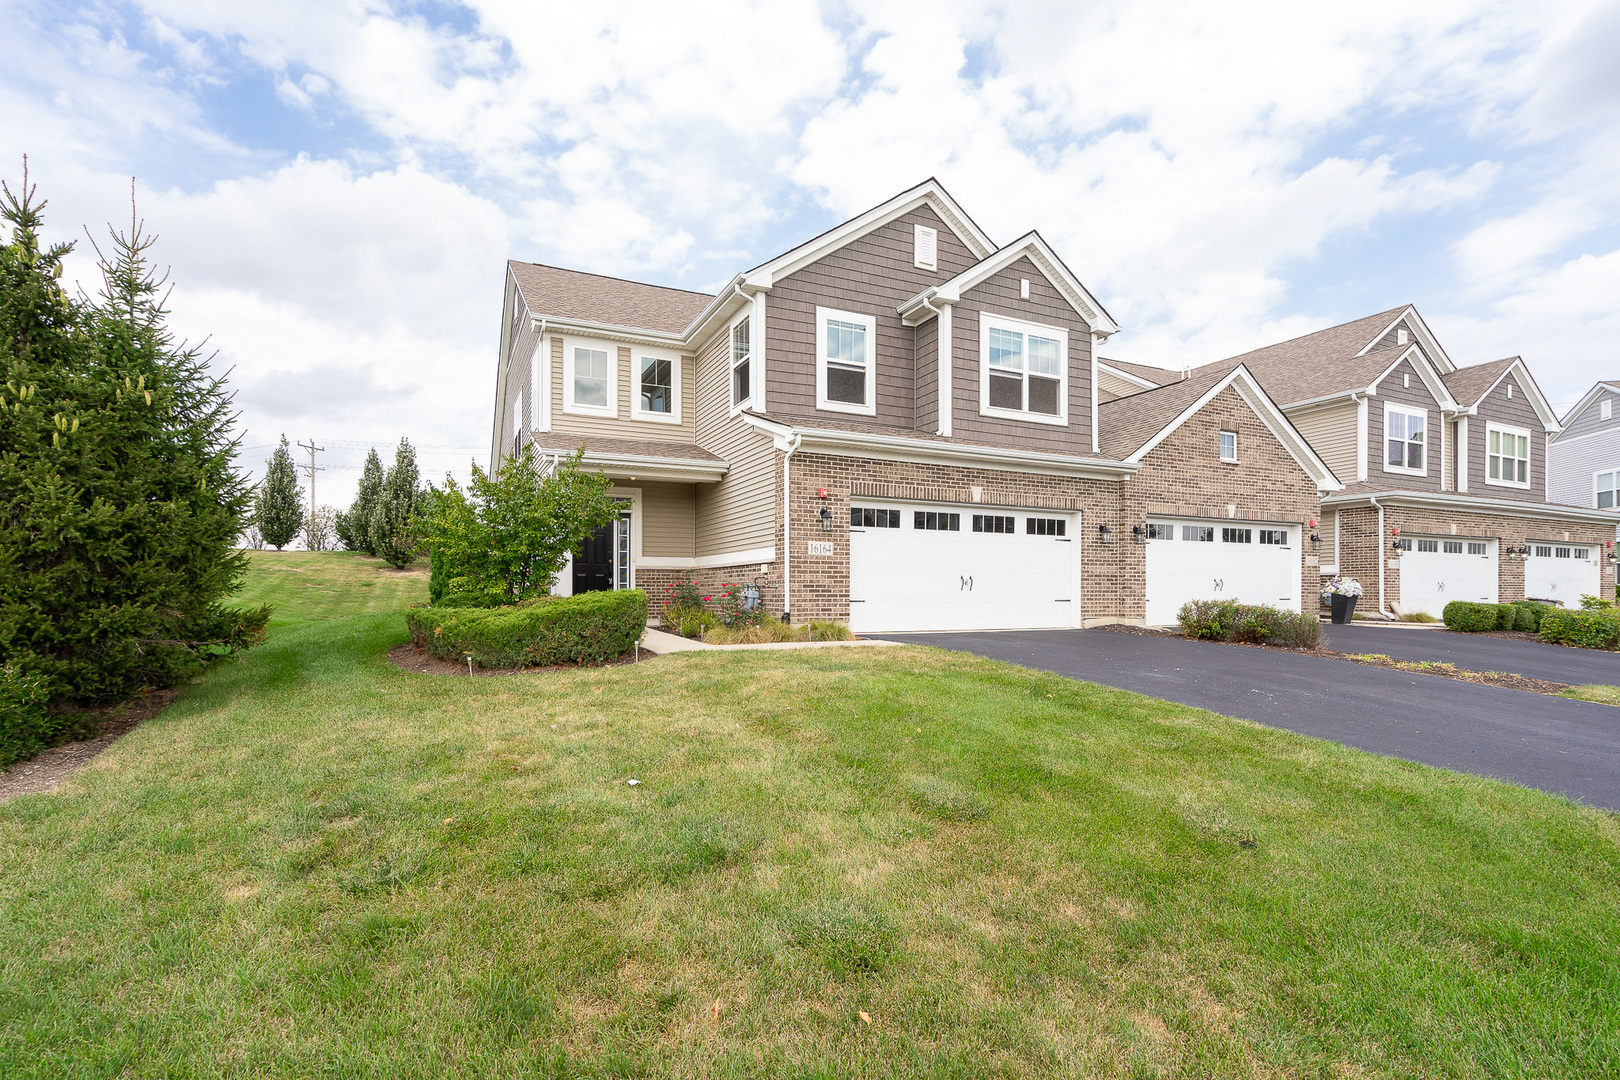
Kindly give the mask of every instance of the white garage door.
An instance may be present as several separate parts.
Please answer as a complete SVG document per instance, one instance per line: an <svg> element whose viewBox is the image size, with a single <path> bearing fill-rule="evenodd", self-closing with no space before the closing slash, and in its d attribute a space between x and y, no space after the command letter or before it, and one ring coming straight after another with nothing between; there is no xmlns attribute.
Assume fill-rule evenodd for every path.
<svg viewBox="0 0 1620 1080"><path fill-rule="evenodd" d="M1446 604L1453 601L1496 603L1498 598L1498 578L1496 544L1495 540L1465 540L1414 537L1404 539L1400 564L1400 608L1405 613L1424 613L1440 617Z"/></svg>
<svg viewBox="0 0 1620 1080"><path fill-rule="evenodd" d="M859 632L956 630L1069 627L1078 623L1078 594L1074 586L1079 515L1055 511L992 509L857 500L851 509L850 562L851 629Z"/></svg>
<svg viewBox="0 0 1620 1080"><path fill-rule="evenodd" d="M1146 622L1150 625L1174 625L1180 607L1189 600L1228 599L1300 611L1301 563L1298 526L1240 523L1229 520L1153 519L1147 523L1146 582Z"/></svg>
<svg viewBox="0 0 1620 1080"><path fill-rule="evenodd" d="M1579 608L1581 595L1598 595L1600 587L1600 552L1597 548L1566 544L1531 543L1525 566L1526 598L1560 602L1566 608Z"/></svg>

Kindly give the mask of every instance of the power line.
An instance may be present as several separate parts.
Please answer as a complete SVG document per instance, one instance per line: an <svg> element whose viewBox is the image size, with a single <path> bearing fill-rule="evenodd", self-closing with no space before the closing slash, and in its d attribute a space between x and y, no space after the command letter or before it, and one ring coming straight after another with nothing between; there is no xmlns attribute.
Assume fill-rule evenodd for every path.
<svg viewBox="0 0 1620 1080"><path fill-rule="evenodd" d="M317 452L325 452L326 447L317 447L312 437L308 444L301 442L296 444L302 449L308 450L310 455L310 463L306 466L300 465L299 468L306 470L309 476L310 488L310 522L314 521L316 504L315 487L315 474L319 471L325 471L325 467L318 467L315 462Z"/></svg>

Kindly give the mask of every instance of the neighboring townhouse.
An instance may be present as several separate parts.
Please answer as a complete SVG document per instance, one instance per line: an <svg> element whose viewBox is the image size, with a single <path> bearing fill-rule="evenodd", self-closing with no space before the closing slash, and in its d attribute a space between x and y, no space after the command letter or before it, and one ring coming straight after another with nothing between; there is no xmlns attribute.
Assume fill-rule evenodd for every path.
<svg viewBox="0 0 1620 1080"><path fill-rule="evenodd" d="M1608 558L1617 515L1583 498L1577 506L1551 500L1547 443L1560 424L1520 357L1460 369L1451 361L1414 308L1404 306L1193 370L1217 373L1239 365L1248 368L1346 487L1323 498L1321 573L1355 575L1369 591L1362 607L1370 612L1441 612L1448 600L1504 601L1529 597L1577 605L1580 595L1614 589L1614 565Z"/></svg>
<svg viewBox="0 0 1620 1080"><path fill-rule="evenodd" d="M733 279L714 296L518 262L508 264L491 467L527 444L558 455L576 452L612 478L622 514L577 553L558 591L645 587L656 605L676 575L692 575L707 589L729 580L758 586L765 609L792 617L848 620L857 631L1084 626L1106 621L1169 622L1185 599L1219 595L1314 611L1319 557L1310 537L1324 496L1343 486L1245 364L1183 377L1096 358L1096 348L1119 327L1037 232L998 248L932 179Z"/></svg>
<svg viewBox="0 0 1620 1080"><path fill-rule="evenodd" d="M1620 510L1620 379L1598 382L1563 418L1560 431L1554 435L1548 446L1548 490L1551 501L1609 510Z"/></svg>

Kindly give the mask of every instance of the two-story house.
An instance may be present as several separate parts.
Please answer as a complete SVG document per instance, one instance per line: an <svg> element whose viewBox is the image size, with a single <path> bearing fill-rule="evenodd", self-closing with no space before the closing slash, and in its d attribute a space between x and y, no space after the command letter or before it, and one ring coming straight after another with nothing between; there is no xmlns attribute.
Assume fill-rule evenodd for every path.
<svg viewBox="0 0 1620 1080"><path fill-rule="evenodd" d="M1561 430L1552 437L1548 447L1548 490L1551 501L1620 512L1620 379L1598 382L1561 420Z"/></svg>
<svg viewBox="0 0 1620 1080"><path fill-rule="evenodd" d="M1343 486L1242 363L1158 387L1126 365L1100 365L1095 349L1119 327L1037 232L998 247L932 179L734 278L713 296L520 262L508 264L491 465L529 444L549 454L575 452L613 479L622 515L577 553L558 590L645 587L656 604L675 575L691 575L706 587L738 580L759 586L766 608L795 619L835 618L863 631L1080 626L1103 621L1169 622L1184 599L1219 595L1298 608L1314 604L1318 554L1310 539L1323 495ZM1153 541L1174 532L1180 545L1168 558Z"/></svg>
<svg viewBox="0 0 1620 1080"><path fill-rule="evenodd" d="M1414 307L1389 310L1194 370L1218 372L1239 364L1249 369L1346 486L1323 499L1321 572L1355 575L1370 591L1362 606L1388 614L1398 611L1439 614L1448 600L1503 601L1530 597L1577 605L1581 595L1614 589L1614 567L1608 558L1617 517L1585 501L1552 501L1547 446L1561 425L1520 357L1460 368L1450 360ZM1142 377L1140 368L1119 373Z"/></svg>

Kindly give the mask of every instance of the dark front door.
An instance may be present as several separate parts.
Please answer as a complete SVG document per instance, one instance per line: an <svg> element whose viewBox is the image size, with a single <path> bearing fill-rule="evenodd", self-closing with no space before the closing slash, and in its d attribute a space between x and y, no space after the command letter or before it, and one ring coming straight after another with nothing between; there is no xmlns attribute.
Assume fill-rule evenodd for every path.
<svg viewBox="0 0 1620 1080"><path fill-rule="evenodd" d="M575 596L585 592L613 589L615 525L611 523L601 527L574 553L572 591Z"/></svg>

